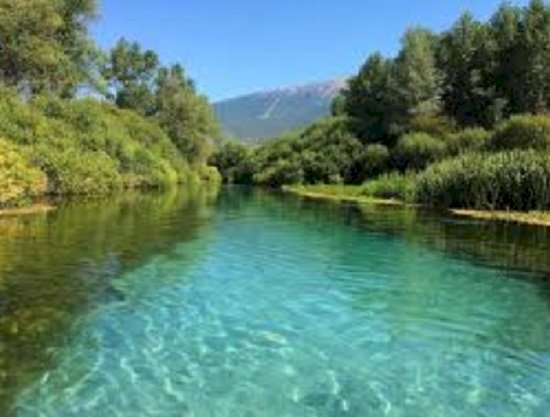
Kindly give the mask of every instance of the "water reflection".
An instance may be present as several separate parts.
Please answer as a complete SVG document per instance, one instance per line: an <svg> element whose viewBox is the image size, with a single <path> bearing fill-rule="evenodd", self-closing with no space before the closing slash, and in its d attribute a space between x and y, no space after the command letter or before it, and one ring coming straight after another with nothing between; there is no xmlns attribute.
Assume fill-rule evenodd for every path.
<svg viewBox="0 0 550 417"><path fill-rule="evenodd" d="M361 417L367 415L471 416L502 415L543 416L548 404L550 357L548 287L547 230L466 220L409 209L317 202L275 192L236 188L223 190L213 204L213 196L199 192L154 196L130 195L118 201L70 205L51 215L5 221L0 246L2 290L3 407L12 404L17 390L17 416L180 415L221 416L344 415Z"/></svg>
<svg viewBox="0 0 550 417"><path fill-rule="evenodd" d="M129 193L115 198L64 204L55 212L19 217L0 217L0 415L6 415L16 393L55 362L57 352L72 334L69 330L78 322L78 317L99 303L121 301L126 295L113 284L113 278L132 268L137 267L152 255L159 253L169 253L171 247L182 242L192 240L199 233L205 233L212 218L211 207L217 196L218 189L177 189L166 193L152 194Z"/></svg>

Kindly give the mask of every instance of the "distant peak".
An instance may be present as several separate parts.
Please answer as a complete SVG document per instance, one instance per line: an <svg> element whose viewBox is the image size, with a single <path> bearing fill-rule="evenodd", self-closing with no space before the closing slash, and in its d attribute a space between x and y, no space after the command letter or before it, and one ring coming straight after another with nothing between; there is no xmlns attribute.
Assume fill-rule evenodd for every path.
<svg viewBox="0 0 550 417"><path fill-rule="evenodd" d="M220 100L219 103L243 98L256 96L261 97L267 97L279 95L292 95L313 94L322 97L333 97L339 93L346 86L347 78L343 77L331 80L315 82L306 84L262 90L247 94L237 97Z"/></svg>
<svg viewBox="0 0 550 417"><path fill-rule="evenodd" d="M237 138L246 141L256 141L279 136L287 132L301 128L319 119L329 115L332 101L346 85L346 78L341 78L332 80L263 91L221 101L214 104L214 109L225 133L229 137Z"/></svg>

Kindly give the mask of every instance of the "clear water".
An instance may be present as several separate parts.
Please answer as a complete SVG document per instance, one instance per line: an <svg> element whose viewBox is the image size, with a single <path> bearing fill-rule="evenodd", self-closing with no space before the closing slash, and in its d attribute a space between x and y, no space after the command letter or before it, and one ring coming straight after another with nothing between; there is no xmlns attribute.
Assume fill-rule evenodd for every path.
<svg viewBox="0 0 550 417"><path fill-rule="evenodd" d="M345 206L268 193L233 189L216 193L191 192L167 196L134 196L115 201L68 205L55 213L27 219L0 219L0 303L2 405L6 416L116 416L277 417L306 416L421 416L532 416L547 417L550 412L550 294L548 290L550 233L543 229L466 221L403 209Z"/></svg>

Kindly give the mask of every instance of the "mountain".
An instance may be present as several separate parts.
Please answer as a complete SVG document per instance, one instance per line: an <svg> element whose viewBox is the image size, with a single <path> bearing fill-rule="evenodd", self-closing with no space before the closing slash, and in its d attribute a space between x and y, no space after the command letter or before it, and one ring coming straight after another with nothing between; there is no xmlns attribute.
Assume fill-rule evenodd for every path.
<svg viewBox="0 0 550 417"><path fill-rule="evenodd" d="M276 137L288 131L295 130L329 114L332 100L345 86L345 78L331 81L261 92L221 101L214 104L214 109L225 134L230 137L249 142L256 142L268 138Z"/></svg>

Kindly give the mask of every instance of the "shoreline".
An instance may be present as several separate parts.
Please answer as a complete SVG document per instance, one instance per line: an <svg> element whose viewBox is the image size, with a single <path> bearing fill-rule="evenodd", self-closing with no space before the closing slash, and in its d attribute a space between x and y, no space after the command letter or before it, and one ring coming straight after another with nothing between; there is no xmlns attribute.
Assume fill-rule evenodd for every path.
<svg viewBox="0 0 550 417"><path fill-rule="evenodd" d="M510 223L523 224L541 227L550 227L550 211L531 211L527 212L515 211L507 211L497 210L493 211L487 210L461 209L447 209L446 212L458 216L482 220L502 221ZM361 204L371 204L391 206L414 207L422 207L419 205L411 204L395 199L384 199L361 196L333 194L319 190L311 190L311 187L302 187L284 186L283 191L304 197L314 199L320 199L341 202L351 202Z"/></svg>
<svg viewBox="0 0 550 417"><path fill-rule="evenodd" d="M363 196L332 194L320 191L312 191L299 187L285 186L281 189L286 192L313 199L320 199L343 202L351 202L367 204L373 204L391 206L413 207L416 205L409 204L397 199L386 199Z"/></svg>
<svg viewBox="0 0 550 417"><path fill-rule="evenodd" d="M46 213L56 210L56 207L52 205L40 203L18 208L8 208L0 209L0 218L6 217L37 214Z"/></svg>
<svg viewBox="0 0 550 417"><path fill-rule="evenodd" d="M448 209L451 213L458 216L467 217L484 220L494 220L503 221L511 223L515 223L524 224L542 227L550 227L550 212L534 211L525 212L517 211L498 211L462 209Z"/></svg>

